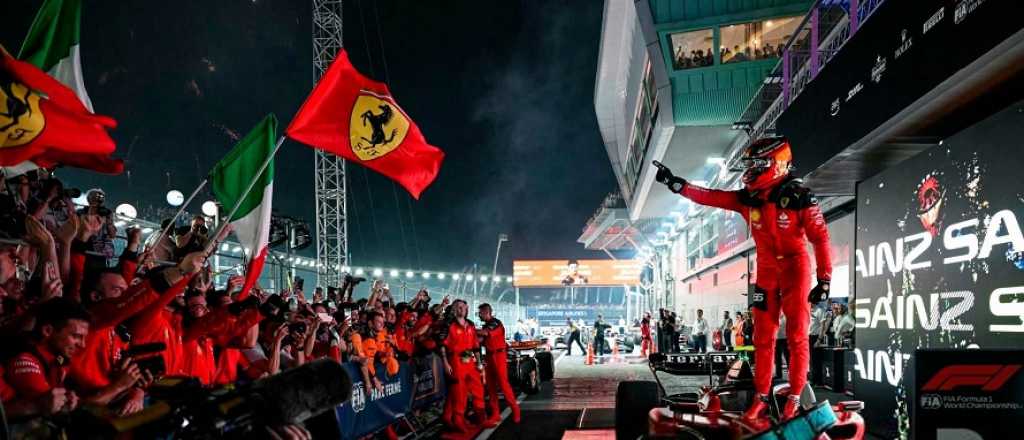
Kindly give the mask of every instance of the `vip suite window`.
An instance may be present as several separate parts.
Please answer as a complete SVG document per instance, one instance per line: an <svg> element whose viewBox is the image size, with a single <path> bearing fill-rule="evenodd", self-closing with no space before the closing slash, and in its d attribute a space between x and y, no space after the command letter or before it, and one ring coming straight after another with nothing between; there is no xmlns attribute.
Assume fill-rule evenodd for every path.
<svg viewBox="0 0 1024 440"><path fill-rule="evenodd" d="M641 89L639 93L637 105L632 127L632 134L627 157L626 169L628 188L630 196L634 190L644 163L644 159L650 144L650 140L658 113L657 92L656 84L653 75L653 69L649 59L645 64Z"/></svg>
<svg viewBox="0 0 1024 440"><path fill-rule="evenodd" d="M796 16L792 17L776 18L761 21L724 26L720 27L721 37L721 44L720 49L722 63L726 64L780 57L784 47L799 25L801 17Z"/></svg>
<svg viewBox="0 0 1024 440"><path fill-rule="evenodd" d="M675 70L679 70L710 66L714 64L713 50L713 34L711 29L700 30L676 33L669 35L670 45L672 49L673 57L673 65Z"/></svg>

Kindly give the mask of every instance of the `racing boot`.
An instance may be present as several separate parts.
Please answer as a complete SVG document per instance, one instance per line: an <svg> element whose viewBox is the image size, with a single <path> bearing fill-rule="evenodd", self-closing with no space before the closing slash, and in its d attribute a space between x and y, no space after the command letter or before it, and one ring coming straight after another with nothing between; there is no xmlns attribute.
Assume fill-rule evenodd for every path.
<svg viewBox="0 0 1024 440"><path fill-rule="evenodd" d="M511 406L510 404L510 406L512 410L512 418L514 423L519 424L521 420L521 415L520 406L513 401Z"/></svg>
<svg viewBox="0 0 1024 440"><path fill-rule="evenodd" d="M791 394L788 397L781 417L783 422L784 421L794 418L799 412L801 408L800 401L800 396Z"/></svg>
<svg viewBox="0 0 1024 440"><path fill-rule="evenodd" d="M460 414L457 414L452 417L452 421L451 428L456 432L463 433L467 433L472 432L472 429L467 422L464 416Z"/></svg>
<svg viewBox="0 0 1024 440"><path fill-rule="evenodd" d="M767 394L756 393L750 406L741 418L741 422L749 426L755 432L760 432L770 427L770 420L768 398Z"/></svg>

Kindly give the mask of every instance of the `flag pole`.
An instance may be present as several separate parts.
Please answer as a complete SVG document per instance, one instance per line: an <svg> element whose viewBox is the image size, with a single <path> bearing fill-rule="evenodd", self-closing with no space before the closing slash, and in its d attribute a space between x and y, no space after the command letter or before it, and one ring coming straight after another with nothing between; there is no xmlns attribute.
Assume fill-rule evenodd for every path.
<svg viewBox="0 0 1024 440"><path fill-rule="evenodd" d="M218 244L218 240L224 229L230 224L231 219L240 207L242 203L247 197L263 173L269 165L282 145L286 137L282 135L277 141L275 146L270 155L268 155L253 178L249 183L245 190L237 200L234 205L226 216L221 218L224 219L218 227L216 233L212 235L213 239L209 241L203 253L208 257Z"/></svg>
<svg viewBox="0 0 1024 440"><path fill-rule="evenodd" d="M208 183L208 178L205 178L184 202L176 213L172 218L168 225L162 229L160 234L156 240L147 245L147 250L158 245L168 233L171 228L173 228L177 220L184 212L187 207L196 196L201 189Z"/></svg>

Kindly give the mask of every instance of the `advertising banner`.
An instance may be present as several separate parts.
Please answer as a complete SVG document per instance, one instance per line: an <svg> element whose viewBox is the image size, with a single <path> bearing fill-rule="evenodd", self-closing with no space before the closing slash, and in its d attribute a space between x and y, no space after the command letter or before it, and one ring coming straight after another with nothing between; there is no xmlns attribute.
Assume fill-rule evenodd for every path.
<svg viewBox="0 0 1024 440"><path fill-rule="evenodd" d="M445 379L442 360L439 356L432 354L425 357L414 357L411 361L414 368L412 378L414 388L415 387L412 405L413 408L421 408L434 402L445 399L446 392Z"/></svg>
<svg viewBox="0 0 1024 440"><path fill-rule="evenodd" d="M870 429L886 438L905 437L909 430L909 408L916 400L913 384L903 377L912 368L914 351L927 348L982 349L1018 348L1024 345L1024 235L1020 226L1024 216L1024 191L1020 185L1024 159L1019 149L1024 134L1024 106L1018 103L883 173L860 183L857 189L854 316L856 321L854 379L857 398L869 403L864 412ZM976 354L965 351L961 360Z"/></svg>
<svg viewBox="0 0 1024 440"><path fill-rule="evenodd" d="M440 373L440 359L433 354L423 358L400 362L399 372L394 376L388 377L382 364L376 368L377 377L383 385L383 390L375 389L367 396L359 365L351 362L341 364L352 380L352 396L349 401L335 409L339 430L344 438L358 438L377 431L390 424L414 407L418 408L444 398L445 393L443 374Z"/></svg>
<svg viewBox="0 0 1024 440"><path fill-rule="evenodd" d="M721 224L716 255L722 254L736 247L748 238L748 232L746 223L742 216L735 212L731 211L724 211L721 218Z"/></svg>
<svg viewBox="0 0 1024 440"><path fill-rule="evenodd" d="M776 122L776 132L788 137L798 151L796 165L805 170L815 169L922 97L941 83L1020 30L1024 24L1020 19L1020 3L1012 1L973 0L882 1L853 36L796 98Z"/></svg>
<svg viewBox="0 0 1024 440"><path fill-rule="evenodd" d="M643 263L639 260L515 260L513 272L515 287L591 286L619 286L623 285L634 286L638 285Z"/></svg>
<svg viewBox="0 0 1024 440"><path fill-rule="evenodd" d="M574 321L580 320L589 325L595 321L597 315L600 311L594 308L589 308L582 307L578 308L544 309L527 308L527 316L536 318L540 326L562 326L566 325L566 320L570 318ZM613 313L618 318L617 313ZM606 311L606 315L610 316Z"/></svg>
<svg viewBox="0 0 1024 440"><path fill-rule="evenodd" d="M947 438L972 439L989 439L1020 438L1020 421L1024 419L1024 370L1024 351L973 350L968 352L949 350L918 350L915 354L915 389L918 397L914 402L913 431L915 440L935 440Z"/></svg>

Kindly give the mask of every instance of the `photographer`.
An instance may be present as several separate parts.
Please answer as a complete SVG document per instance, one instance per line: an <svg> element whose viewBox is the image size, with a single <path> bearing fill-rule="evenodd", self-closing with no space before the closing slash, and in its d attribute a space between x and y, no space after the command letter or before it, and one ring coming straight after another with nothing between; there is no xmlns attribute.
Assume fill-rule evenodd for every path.
<svg viewBox="0 0 1024 440"><path fill-rule="evenodd" d="M154 272L141 282L130 286L118 268L110 268L90 276L83 294L92 316L90 333L84 348L75 359L70 375L82 391L86 402L98 405L106 405L114 401L122 401L116 409L123 415L139 410L144 396L142 389L158 375L159 371L140 370L133 360L124 355L130 348L132 338L127 326L120 325L147 307L169 303L184 290L187 283L184 279L170 286L164 272ZM131 391L130 395L124 396L125 391Z"/></svg>
<svg viewBox="0 0 1024 440"><path fill-rule="evenodd" d="M176 238L176 247L177 245L176 255L184 255L189 253L203 250L206 246L209 240L209 229L206 223L205 217L197 214L193 217L190 226L179 228Z"/></svg>
<svg viewBox="0 0 1024 440"><path fill-rule="evenodd" d="M105 192L99 188L89 189L86 194L88 206L80 209L77 214L96 216L101 220L102 226L89 239L87 243L90 257L90 264L100 265L100 260L104 260L102 266L105 266L105 260L114 257L114 249L113 240L116 236L117 230L114 224L113 212L104 206L105 200Z"/></svg>
<svg viewBox="0 0 1024 440"><path fill-rule="evenodd" d="M263 319L259 325L259 335L257 344L249 349L243 349L242 354L250 365L246 373L250 378L254 379L276 374L283 370L295 366L295 360L284 349L284 340L289 334L288 326L283 322L272 319Z"/></svg>

